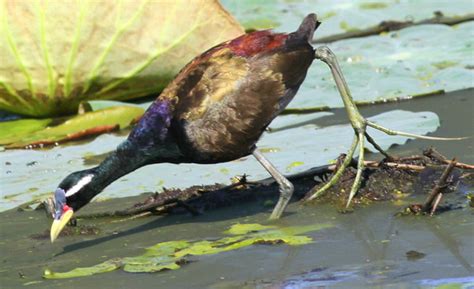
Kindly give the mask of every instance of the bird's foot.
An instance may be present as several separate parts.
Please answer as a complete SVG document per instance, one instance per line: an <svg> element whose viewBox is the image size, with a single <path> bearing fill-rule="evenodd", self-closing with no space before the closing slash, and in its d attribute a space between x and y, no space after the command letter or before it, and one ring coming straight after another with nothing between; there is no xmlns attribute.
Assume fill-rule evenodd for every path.
<svg viewBox="0 0 474 289"><path fill-rule="evenodd" d="M366 127L369 126L390 135L399 135L422 139L437 140L458 140L464 138L448 138L425 136L419 135L398 131L391 130L379 125L366 120L365 121L365 127L360 130L356 130L353 142L346 156L337 168L335 172L327 182L323 186L319 188L316 185L308 194L311 196L305 200L310 201L320 196L338 182L345 170L350 165L355 151L358 148L357 172L345 207L349 207L353 198L359 189L362 181L362 175L365 167L364 163L365 155L365 142L366 140L378 151L385 156L385 160L390 161L396 160L398 158L388 154L378 145L366 131Z"/></svg>
<svg viewBox="0 0 474 289"><path fill-rule="evenodd" d="M399 131L389 129L365 119L360 113L351 95L350 91L337 61L335 54L326 46L322 46L315 49L315 58L325 62L330 68L338 90L341 96L347 113L352 126L355 132L355 137L345 159L327 183L318 190L315 186L310 192L310 196L307 201L312 200L321 195L339 181L344 171L350 164L355 151L358 147L358 154L357 171L348 199L346 206L349 206L354 196L360 188L364 166L365 139L372 144L374 148L384 155L388 160L394 160L394 158L385 152L370 136L367 132L367 127L371 127L375 129L383 132L389 135L396 135L422 139L435 140L458 140L465 139L465 137L457 138L448 138L425 136Z"/></svg>
<svg viewBox="0 0 474 289"><path fill-rule="evenodd" d="M255 147L252 154L256 159L270 174L278 184L280 189L280 194L279 199L273 210L271 215L269 219L274 220L279 219L285 210L291 198L294 191L294 187L292 183L282 174L281 174L273 164Z"/></svg>

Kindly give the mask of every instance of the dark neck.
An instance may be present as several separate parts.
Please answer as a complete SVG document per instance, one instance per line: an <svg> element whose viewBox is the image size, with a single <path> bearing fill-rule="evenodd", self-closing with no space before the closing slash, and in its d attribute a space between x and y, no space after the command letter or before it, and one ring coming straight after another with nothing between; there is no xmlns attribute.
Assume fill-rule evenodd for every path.
<svg viewBox="0 0 474 289"><path fill-rule="evenodd" d="M144 150L134 149L133 147L125 146L123 144L114 151L101 162L99 166L87 170L94 176L89 186L90 190L88 190L89 194L86 198L90 201L95 196L100 193L109 185L121 177L151 162L148 161L147 154L142 151Z"/></svg>
<svg viewBox="0 0 474 289"><path fill-rule="evenodd" d="M149 164L166 162L170 162L174 163L179 162L180 156L179 151L175 145L166 145L164 144L146 148L128 140L126 140L98 166L89 170L94 176L90 184L90 189L89 201L98 194L110 184L121 177L139 168Z"/></svg>
<svg viewBox="0 0 474 289"><path fill-rule="evenodd" d="M121 177L139 168L145 164L139 159L133 158L125 158L114 151L98 166L92 169L94 176L95 181L91 184L99 193L109 185Z"/></svg>

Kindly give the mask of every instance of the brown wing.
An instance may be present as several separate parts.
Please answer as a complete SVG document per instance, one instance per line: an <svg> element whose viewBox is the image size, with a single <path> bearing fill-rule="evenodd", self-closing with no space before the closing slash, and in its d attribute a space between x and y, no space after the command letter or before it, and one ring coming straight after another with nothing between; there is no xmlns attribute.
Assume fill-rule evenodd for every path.
<svg viewBox="0 0 474 289"><path fill-rule="evenodd" d="M175 119L183 119L189 122L198 120L205 116L209 110L213 110L216 107L221 107L227 96L231 95L238 90L241 85L242 80L248 76L249 72L249 66L247 59L235 56L227 49L222 49L194 69L191 75L198 82L186 88L182 87L182 91L178 91L179 101L176 107Z"/></svg>
<svg viewBox="0 0 474 289"><path fill-rule="evenodd" d="M182 132L180 140L185 140L183 147L192 155L196 162L214 162L232 160L248 154L279 107L278 101L285 91L281 74L252 67L243 78L236 81L232 89L222 88L228 92L224 95L212 93L198 110L199 118L181 118L180 127ZM213 99L221 99L216 101Z"/></svg>
<svg viewBox="0 0 474 289"><path fill-rule="evenodd" d="M288 77L288 88L281 70L292 69L281 67L286 58L298 59L298 52L277 54L269 54L264 57L250 59L236 56L225 52L211 58L207 64L196 70L194 75L201 75L195 85L184 95L180 96L176 108L175 123L174 127L178 133L178 140L183 151L195 162L209 163L232 160L249 154L265 128L293 97L303 79L309 64L303 66L296 64L300 72Z"/></svg>

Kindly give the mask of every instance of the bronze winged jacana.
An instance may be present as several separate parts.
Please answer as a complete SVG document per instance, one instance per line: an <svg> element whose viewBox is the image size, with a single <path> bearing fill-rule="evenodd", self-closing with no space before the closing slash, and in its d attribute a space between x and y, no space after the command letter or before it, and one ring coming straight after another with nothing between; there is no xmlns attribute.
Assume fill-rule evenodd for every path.
<svg viewBox="0 0 474 289"><path fill-rule="evenodd" d="M271 219L279 218L287 206L293 192L293 186L264 156L256 147L256 143L268 125L292 100L305 78L308 69L316 57L329 65L356 133L356 137L345 161L329 185L334 182L349 162L356 147L360 142L359 168L348 203L358 189L363 163L363 141L366 136L370 142L375 144L365 131L368 125L389 133L403 134L391 131L370 122L362 117L355 106L334 55L326 46L315 49L309 44L319 24L315 14L308 14L295 32L287 34L273 33L269 31L258 31L244 35L211 48L187 64L151 105L133 129L127 139L97 167L72 173L61 182L54 195L54 220L51 229L51 241L55 240L74 212L86 205L107 186L119 178L143 166L159 163L192 163L209 164L230 161L252 154L273 177L280 186L280 197L271 215Z"/></svg>

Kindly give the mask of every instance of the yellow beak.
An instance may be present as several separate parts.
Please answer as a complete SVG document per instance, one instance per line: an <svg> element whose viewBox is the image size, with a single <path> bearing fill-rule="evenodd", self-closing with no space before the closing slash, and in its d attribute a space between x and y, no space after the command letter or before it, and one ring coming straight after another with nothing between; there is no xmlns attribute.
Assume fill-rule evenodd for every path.
<svg viewBox="0 0 474 289"><path fill-rule="evenodd" d="M73 215L73 211L71 208L62 214L61 218L58 220L55 219L52 224L50 232L51 242L54 242L55 240L59 235L62 230L69 221Z"/></svg>

